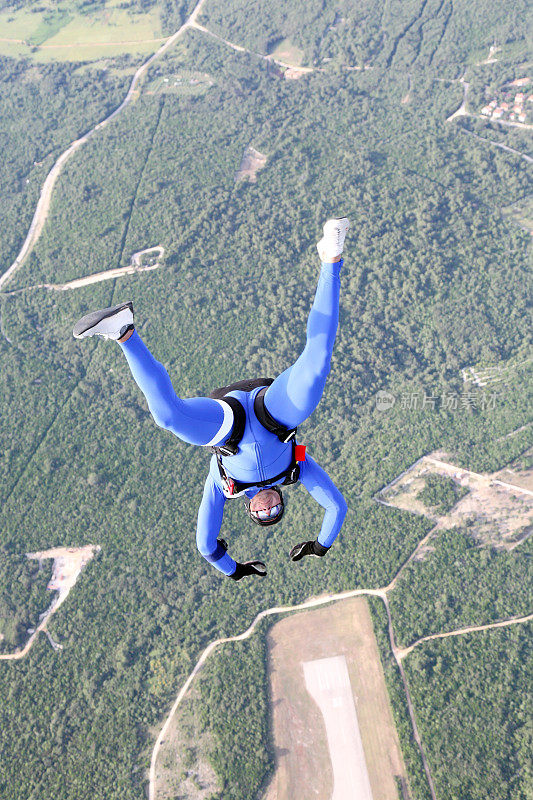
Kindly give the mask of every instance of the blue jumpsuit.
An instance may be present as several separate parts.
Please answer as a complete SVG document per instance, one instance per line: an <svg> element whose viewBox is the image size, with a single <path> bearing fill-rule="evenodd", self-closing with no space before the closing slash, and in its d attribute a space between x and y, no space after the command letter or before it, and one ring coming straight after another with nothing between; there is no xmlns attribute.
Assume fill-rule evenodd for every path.
<svg viewBox="0 0 533 800"><path fill-rule="evenodd" d="M329 370L338 323L341 262L322 264L317 289L308 320L306 346L297 361L276 378L265 394L265 406L274 418L289 428L296 428L315 410L321 398ZM232 428L233 414L228 405L218 400L202 397L183 399L177 397L165 368L151 355L136 331L121 346L136 382L146 398L151 413L157 425L170 431L187 443L203 446L220 445L227 440ZM228 475L242 482L262 481L277 475L290 465L292 457L292 443L285 444L260 424L253 411L253 402L260 387L251 392L233 391L230 396L237 398L246 410L245 430L236 455L223 457L222 462ZM235 573L236 563L217 541L221 526L226 498L216 459L213 454L198 515L197 532L197 545L201 554L220 571L227 575ZM305 461L301 463L299 479L311 495L325 510L318 542L328 548L337 536L347 511L346 502L327 474L310 456L306 455ZM260 491L260 487L252 487L244 492L250 498Z"/></svg>

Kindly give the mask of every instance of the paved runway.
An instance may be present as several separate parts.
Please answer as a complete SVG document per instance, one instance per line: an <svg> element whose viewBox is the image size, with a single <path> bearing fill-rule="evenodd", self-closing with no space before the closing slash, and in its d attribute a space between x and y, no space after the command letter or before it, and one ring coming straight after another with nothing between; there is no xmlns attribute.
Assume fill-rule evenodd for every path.
<svg viewBox="0 0 533 800"><path fill-rule="evenodd" d="M334 784L331 800L372 800L372 795L355 706L345 656L337 656L302 663L307 689L321 710L324 719L333 772Z"/></svg>

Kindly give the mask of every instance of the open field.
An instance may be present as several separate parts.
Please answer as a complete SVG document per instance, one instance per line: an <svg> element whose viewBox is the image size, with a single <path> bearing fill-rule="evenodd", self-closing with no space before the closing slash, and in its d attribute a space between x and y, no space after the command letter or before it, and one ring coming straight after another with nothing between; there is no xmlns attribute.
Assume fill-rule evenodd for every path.
<svg viewBox="0 0 533 800"><path fill-rule="evenodd" d="M198 96L203 94L215 83L212 77L208 74L200 72L187 70L182 70L179 72L157 77L156 79L147 84L144 90L146 94L172 94L186 96Z"/></svg>
<svg viewBox="0 0 533 800"><path fill-rule="evenodd" d="M276 756L276 772L266 795L267 800L330 800L333 787L333 774L323 716L307 691L302 663L335 656L345 659L353 696L373 799L378 800L394 800L398 797L395 776L405 782L405 769L392 716L368 606L364 598L355 598L325 608L303 612L283 619L272 628L268 636L269 662L271 686L271 706L273 710L273 732Z"/></svg>
<svg viewBox="0 0 533 800"><path fill-rule="evenodd" d="M91 60L124 53L141 53L153 51L163 40L158 10L153 9L145 13L135 13L116 7L109 6L90 14L81 14L65 5L54 8L39 6L38 10L24 9L0 12L0 27L2 34L0 41L0 55L31 57L37 61L63 60Z"/></svg>
<svg viewBox="0 0 533 800"><path fill-rule="evenodd" d="M248 145L245 149L240 166L235 175L235 182L247 178L251 182L256 182L256 175L258 171L264 167L267 161L267 157L252 147Z"/></svg>
<svg viewBox="0 0 533 800"><path fill-rule="evenodd" d="M526 539L533 525L533 469L516 469L511 466L492 474L479 474L457 467L443 460L446 456L441 453L434 453L420 459L388 486L379 493L378 500L386 504L424 515L436 521L438 529L467 526L470 534L483 544L511 549ZM470 491L447 514L438 516L425 506L419 496L425 484L425 476L436 474L447 477Z"/></svg>
<svg viewBox="0 0 533 800"><path fill-rule="evenodd" d="M268 53L276 60L282 61L293 64L297 66L301 66L304 55L304 51L293 45L289 39L283 39L277 43L274 49Z"/></svg>
<svg viewBox="0 0 533 800"><path fill-rule="evenodd" d="M533 492L533 446L519 458L498 472L494 474L494 478L502 481Z"/></svg>

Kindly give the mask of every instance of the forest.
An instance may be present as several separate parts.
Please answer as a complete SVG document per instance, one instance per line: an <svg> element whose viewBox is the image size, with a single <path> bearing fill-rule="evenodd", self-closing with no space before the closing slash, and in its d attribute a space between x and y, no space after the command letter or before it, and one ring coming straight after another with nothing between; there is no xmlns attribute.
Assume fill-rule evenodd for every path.
<svg viewBox="0 0 533 800"><path fill-rule="evenodd" d="M292 5L270 2L254 28L241 3L207 0L201 22L237 42L266 53L287 37L305 53L304 64L331 57L323 69L291 82L265 61L191 30L150 70L146 81L192 69L209 75L214 85L197 97L145 91L68 162L55 188L47 224L31 256L0 294L0 519L2 551L17 567L2 563L2 622L12 641L50 599L21 556L29 551L56 545L102 545L49 627L64 649L55 653L42 635L25 658L0 668L0 798L141 799L155 733L203 648L215 638L244 631L259 610L329 592L386 586L433 525L432 521L375 503L374 494L424 453L442 447L457 465L490 472L521 456L530 442L531 372L528 233L502 211L531 192L527 161L460 132L463 122L444 122L462 101L459 68L485 57L495 36L510 43L505 70L518 69L522 53L521 12L479 2L453 11L440 40L447 2L431 23L431 3L412 2L381 19L382 4L344 4L349 22L337 45L321 50L320 31L345 24L313 2L298 19ZM196 551L193 533L209 456L157 429L119 351L112 342L73 341L72 325L85 312L132 298L139 333L170 374L179 395L193 396L255 373L276 375L300 354L318 269L315 247L322 222L340 208L353 222L342 274L341 318L332 367L320 408L298 433L347 498L350 511L336 545L321 562L292 564L287 553L306 531L318 531L317 509L301 486L288 491L284 524L254 531L239 504L227 504L222 532L237 560L261 557L269 566L262 583L225 581ZM128 58L103 74L86 65L45 67L42 81L29 63L4 58L0 122L8 141L2 183L0 250L6 268L21 247L45 173L67 144L118 105L126 90L133 61ZM429 558L408 566L389 598L397 639L404 646L427 634L531 612L530 543L509 552L477 546L466 530L441 531ZM522 729L523 709L512 704L501 647L509 647L514 672L523 683L523 645L518 627L511 632L488 632L473 656L461 639L422 645L407 657L406 668L442 797L469 797L461 757L477 753L487 766L486 787L504 785L508 775L498 753L473 742L491 710L476 699L461 737L431 728L440 703L453 695L469 655L484 673L487 692L503 681L493 705L513 732ZM271 766L262 633L255 641L220 652L199 691L212 765L222 787L246 770L224 756L229 733L255 756L248 792L258 791ZM161 268L68 291L41 288L128 264L132 253L157 244L166 248ZM389 687L414 797L428 796L398 677L390 667ZM229 701L233 671L258 697L256 724L248 739L240 705L229 729L220 711ZM523 730L502 751L519 772L508 798L520 797L527 754ZM484 388L463 383L461 368L489 365L505 366L504 380ZM255 183L234 179L248 144L268 157ZM375 404L380 389L397 399L386 413ZM443 667L432 670L440 648L450 648ZM435 503L451 503L448 492L434 488ZM475 672L466 672L462 692L472 692ZM518 147L515 131L492 134ZM452 702L455 727L465 720ZM370 70L344 69L373 60ZM221 800L238 800L221 787ZM45 156L41 174L33 163ZM418 663L429 684L415 674ZM427 395L436 403L413 402Z"/></svg>
<svg viewBox="0 0 533 800"><path fill-rule="evenodd" d="M479 800L489 797L499 800L526 800L530 797L533 778L531 755L531 624L474 633L464 637L452 637L428 643L417 649L405 660L405 666L420 727L440 796Z"/></svg>
<svg viewBox="0 0 533 800"><path fill-rule="evenodd" d="M25 643L28 637L27 630L36 626L39 614L51 603L51 595L45 590L51 575L51 561L46 562L41 566L37 561L28 559L24 554L10 553L3 547L0 551L0 653L11 653Z"/></svg>
<svg viewBox="0 0 533 800"><path fill-rule="evenodd" d="M0 164L0 220L2 231L0 239L0 262L3 271L15 258L30 224L43 182L55 160L69 143L83 134L118 105L125 89L127 76L113 71L97 69L81 69L80 65L50 64L35 66L30 63L0 56L0 136L2 143L3 157Z"/></svg>
<svg viewBox="0 0 533 800"><path fill-rule="evenodd" d="M455 5L448 1L406 2L399 0L383 3L378 0L340 0L336 2L317 0L300 0L286 4L273 2L261 3L261 15L248 14L246 0L228 0L224 3L207 3L200 18L209 29L232 41L242 44L259 53L271 53L281 40L288 40L304 52L303 63L317 66L329 62L357 67L378 64L394 69L435 70L450 77L462 66L486 57L490 46L497 42L509 49L514 60L527 59L527 30L528 8L526 0L520 0L514 4L512 14L504 7L481 0Z"/></svg>
<svg viewBox="0 0 533 800"><path fill-rule="evenodd" d="M465 800L528 800L532 777L530 751L531 737L528 707L531 703L530 669L531 649L530 625L518 625L507 628L479 632L422 643L402 661L415 709L415 716L431 771L437 796ZM431 798L418 748L414 740L405 700L405 693L398 668L390 650L385 608L378 598L369 598L383 666L404 756L411 766L410 782L417 798Z"/></svg>
<svg viewBox="0 0 533 800"><path fill-rule="evenodd" d="M444 515L464 496L469 493L465 487L460 487L452 480L439 475L428 475L425 479L425 485L422 491L417 494L417 499L423 502L426 507L433 513Z"/></svg>

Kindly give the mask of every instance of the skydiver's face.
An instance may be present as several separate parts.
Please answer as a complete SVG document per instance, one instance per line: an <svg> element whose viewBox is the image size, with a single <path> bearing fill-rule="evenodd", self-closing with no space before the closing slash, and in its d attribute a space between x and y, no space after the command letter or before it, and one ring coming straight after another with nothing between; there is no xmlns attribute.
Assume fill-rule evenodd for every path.
<svg viewBox="0 0 533 800"><path fill-rule="evenodd" d="M274 489L262 489L250 500L250 511L255 512L265 510L269 510L281 502L280 494Z"/></svg>

